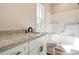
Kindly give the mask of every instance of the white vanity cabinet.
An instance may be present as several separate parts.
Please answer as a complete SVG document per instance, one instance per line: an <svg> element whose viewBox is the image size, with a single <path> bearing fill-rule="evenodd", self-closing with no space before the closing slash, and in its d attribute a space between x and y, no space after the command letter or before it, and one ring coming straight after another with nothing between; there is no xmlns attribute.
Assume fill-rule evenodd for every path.
<svg viewBox="0 0 79 59"><path fill-rule="evenodd" d="M22 44L18 43L19 44L21 44L17 46L10 49L8 49L5 51L1 53L0 54L1 55L46 55L47 53L47 35L44 35L33 39L31 38L26 42ZM17 45L17 44L16 43L16 45ZM9 47L10 47L10 46L9 45ZM7 46L7 48L8 48L8 47Z"/></svg>
<svg viewBox="0 0 79 59"><path fill-rule="evenodd" d="M25 43L16 47L13 48L8 50L1 53L0 54L1 55L27 55L28 53L28 43L29 42Z"/></svg>
<svg viewBox="0 0 79 59"><path fill-rule="evenodd" d="M47 53L47 35L40 37L32 41L29 41L29 55L46 55Z"/></svg>

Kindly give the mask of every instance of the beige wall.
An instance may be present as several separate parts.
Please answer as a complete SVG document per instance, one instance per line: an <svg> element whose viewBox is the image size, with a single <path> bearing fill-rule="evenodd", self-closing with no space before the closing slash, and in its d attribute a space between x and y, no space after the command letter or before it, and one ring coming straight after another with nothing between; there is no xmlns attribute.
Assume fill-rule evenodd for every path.
<svg viewBox="0 0 79 59"><path fill-rule="evenodd" d="M37 5L30 3L32 4L28 3L26 4L0 4L0 31L5 30L13 30L20 29L24 29L30 26L33 26L31 27L35 28L35 6Z"/></svg>
<svg viewBox="0 0 79 59"><path fill-rule="evenodd" d="M79 9L79 5L76 3L54 3L52 4L51 5L51 10L52 14L55 13L65 12L68 11L76 9Z"/></svg>

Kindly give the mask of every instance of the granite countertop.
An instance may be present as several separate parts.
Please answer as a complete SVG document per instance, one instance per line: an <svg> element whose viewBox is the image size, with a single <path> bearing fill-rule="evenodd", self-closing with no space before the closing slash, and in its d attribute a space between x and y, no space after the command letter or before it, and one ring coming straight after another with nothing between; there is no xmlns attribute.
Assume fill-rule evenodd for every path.
<svg viewBox="0 0 79 59"><path fill-rule="evenodd" d="M41 34L33 33L27 33L29 34L25 33L18 33L20 34L15 34L9 35L2 37L0 37L0 53L10 49L18 46L22 44L27 42L29 40L30 41L40 37L46 35L46 33L39 33Z"/></svg>

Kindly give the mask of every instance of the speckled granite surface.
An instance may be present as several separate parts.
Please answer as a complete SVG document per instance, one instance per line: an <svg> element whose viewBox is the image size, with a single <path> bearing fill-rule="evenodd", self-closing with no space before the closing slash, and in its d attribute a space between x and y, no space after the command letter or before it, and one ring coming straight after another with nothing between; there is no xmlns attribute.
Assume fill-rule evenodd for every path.
<svg viewBox="0 0 79 59"><path fill-rule="evenodd" d="M21 32L19 33L13 33L15 34L10 33L6 35L2 36L0 36L0 53L12 48L13 48L22 44L28 42L28 39L30 41L45 35L47 34L45 33L38 34L34 33L27 33L29 34Z"/></svg>

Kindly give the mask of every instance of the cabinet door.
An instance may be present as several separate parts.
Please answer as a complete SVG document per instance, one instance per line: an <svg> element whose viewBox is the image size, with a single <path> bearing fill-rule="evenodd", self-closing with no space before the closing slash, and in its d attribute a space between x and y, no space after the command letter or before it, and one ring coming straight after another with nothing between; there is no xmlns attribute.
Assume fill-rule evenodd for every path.
<svg viewBox="0 0 79 59"><path fill-rule="evenodd" d="M42 45L41 43L40 50L40 55L46 55L47 53L47 43L43 43Z"/></svg>
<svg viewBox="0 0 79 59"><path fill-rule="evenodd" d="M39 39L34 39L36 40L29 41L29 51L31 51L36 48L40 45Z"/></svg>
<svg viewBox="0 0 79 59"><path fill-rule="evenodd" d="M47 36L43 36L45 37L41 38L43 41L40 45L42 51L40 51L40 55L46 55L47 53Z"/></svg>
<svg viewBox="0 0 79 59"><path fill-rule="evenodd" d="M29 52L29 55L39 55L39 48L35 48L35 49Z"/></svg>

